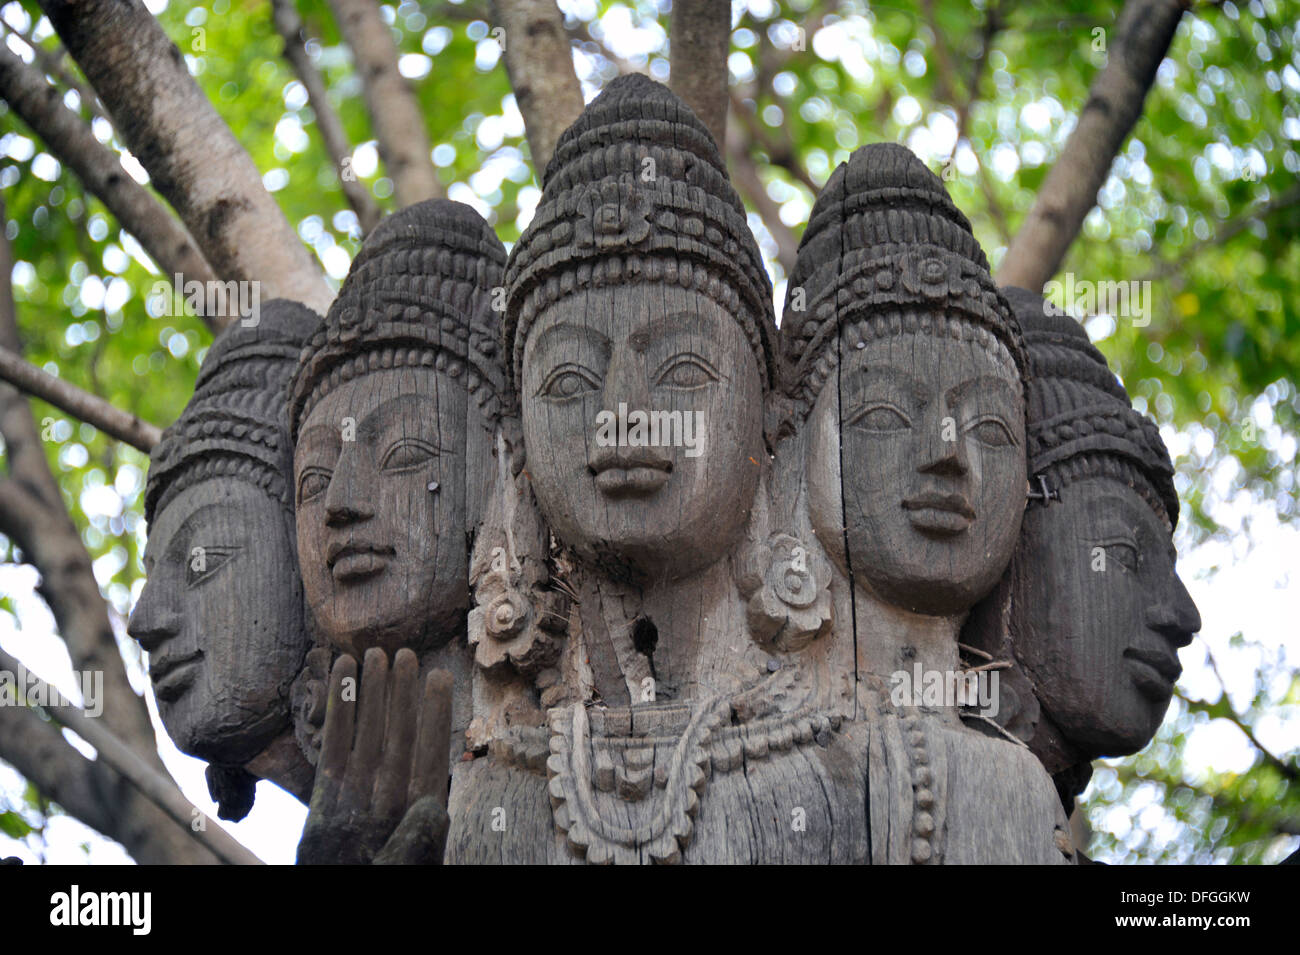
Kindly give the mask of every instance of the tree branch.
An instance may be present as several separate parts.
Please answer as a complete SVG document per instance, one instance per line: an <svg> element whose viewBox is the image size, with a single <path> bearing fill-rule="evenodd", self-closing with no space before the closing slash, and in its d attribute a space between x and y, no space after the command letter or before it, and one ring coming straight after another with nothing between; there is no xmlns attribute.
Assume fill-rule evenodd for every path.
<svg viewBox="0 0 1300 955"><path fill-rule="evenodd" d="M40 593L50 608L75 668L85 671L103 671L106 702L104 718L115 734L160 767L154 732L144 702L131 687L104 601L93 573L90 557L63 503L62 496L49 467L27 399L7 383L0 385L0 422L8 449L9 480L0 498L0 531L12 539L41 574ZM13 262L9 242L0 236L0 346L20 353L10 280ZM5 218L0 204L0 222Z"/></svg>
<svg viewBox="0 0 1300 955"><path fill-rule="evenodd" d="M135 860L142 864L214 864L220 860L191 837L105 763L86 758L66 741L56 723L43 719L36 710L23 706L0 706L0 756L44 796L93 829L120 843Z"/></svg>
<svg viewBox="0 0 1300 955"><path fill-rule="evenodd" d="M793 232L780 218L780 207L768 194L753 160L744 150L740 136L732 135L729 139L728 156L731 173L738 191L750 201L777 244L778 250L777 258L786 277L793 275L799 243Z"/></svg>
<svg viewBox="0 0 1300 955"><path fill-rule="evenodd" d="M171 282L178 273L184 280L215 281L216 276L185 229L153 196L126 173L116 155L97 140L81 118L65 107L59 90L45 81L43 76L0 43L0 94L60 161L77 174L89 191L100 198L125 230L135 236ZM215 333L234 317L233 313L223 316L200 315Z"/></svg>
<svg viewBox="0 0 1300 955"><path fill-rule="evenodd" d="M670 47L670 87L696 114L711 132L721 152L726 152L726 122L729 102L728 85L728 58L731 36L731 5L713 0L675 0L672 6L669 37Z"/></svg>
<svg viewBox="0 0 1300 955"><path fill-rule="evenodd" d="M53 50L46 48L32 38L31 34L18 29L0 16L0 23L6 31L22 40L25 45L32 50L36 62L41 71L77 92L82 104L86 106L93 117L109 121L101 106L95 93L88 85L64 68L63 61L67 53L60 45Z"/></svg>
<svg viewBox="0 0 1300 955"><path fill-rule="evenodd" d="M293 0L272 0L274 25L285 43L283 54L306 90L319 132L339 178L340 185L349 204L358 217L363 233L369 233L382 217L382 212L366 187L353 173L349 176L350 168L346 161L350 159L353 150L337 114L329 103L326 88L306 49L304 25Z"/></svg>
<svg viewBox="0 0 1300 955"><path fill-rule="evenodd" d="M1056 273L1106 179L1117 152L1139 118L1158 67L1167 52L1185 8L1184 0L1128 0L1118 20L1107 64L1095 78L1086 103L1058 161L1047 176L1023 225L1013 240L996 277L999 284L1039 290Z"/></svg>
<svg viewBox="0 0 1300 955"><path fill-rule="evenodd" d="M1286 762L1274 754L1259 741L1253 731L1231 706L1226 685L1213 654L1207 643L1205 647L1207 660L1221 686L1225 712L1210 712L1210 705L1202 701L1191 700L1180 692L1178 694L1191 709L1206 712L1210 715L1223 717L1236 726L1266 761L1288 779L1294 781L1300 780L1300 769Z"/></svg>
<svg viewBox="0 0 1300 955"><path fill-rule="evenodd" d="M432 163L431 147L422 112L415 94L398 70L399 53L391 31L382 18L377 0L329 0L335 18L352 53L381 157L393 182L397 203L402 207L445 194Z"/></svg>
<svg viewBox="0 0 1300 955"><path fill-rule="evenodd" d="M739 95L733 91L730 96L732 114L736 116L753 143L767 156L769 163L783 169L807 188L815 198L821 190L799 160L788 135L779 143L777 139L777 132L764 124L752 109L748 107ZM730 135L736 135L737 130L732 130Z"/></svg>
<svg viewBox="0 0 1300 955"><path fill-rule="evenodd" d="M147 455L161 438L161 431L157 426L118 408L96 395L54 376L31 364L7 348L0 347L0 378L29 394L39 398L115 438L128 444Z"/></svg>
<svg viewBox="0 0 1300 955"><path fill-rule="evenodd" d="M554 0L492 0L491 7L494 22L504 30L505 47L503 57L508 77L525 124L533 166L539 182L543 181L546 167L562 132L578 118L584 106L581 88L575 73L569 40L564 28L564 20Z"/></svg>
<svg viewBox="0 0 1300 955"><path fill-rule="evenodd" d="M257 167L188 73L182 55L139 0L40 0L41 7L108 109L123 141L148 171L156 188L176 209L219 278L260 282L263 299L286 297L300 302L324 314L333 296L317 264L262 183Z"/></svg>
<svg viewBox="0 0 1300 955"><path fill-rule="evenodd" d="M14 677L16 691L22 695L22 702L33 699L44 701L39 705L54 721L79 735L96 750L98 759L132 785L137 793L169 817L194 839L223 861L232 864L262 864L260 860L216 824L208 831L207 820L170 779L150 766L102 725L100 721L74 704L56 705L55 701L62 701L62 694L35 676L21 661L0 649L0 671L6 671ZM202 818L202 825L194 826Z"/></svg>

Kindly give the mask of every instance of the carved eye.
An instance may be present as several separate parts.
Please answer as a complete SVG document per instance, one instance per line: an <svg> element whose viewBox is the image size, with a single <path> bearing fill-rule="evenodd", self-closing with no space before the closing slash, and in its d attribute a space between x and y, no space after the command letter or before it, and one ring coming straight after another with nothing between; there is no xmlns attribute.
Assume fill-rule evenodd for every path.
<svg viewBox="0 0 1300 955"><path fill-rule="evenodd" d="M1109 558L1131 571L1136 572L1140 563L1140 555L1138 549L1133 543L1126 541L1111 541L1103 544Z"/></svg>
<svg viewBox="0 0 1300 955"><path fill-rule="evenodd" d="M719 379L719 375L706 361L698 356L689 354L680 354L668 360L655 375L655 385L683 389L693 389L701 387Z"/></svg>
<svg viewBox="0 0 1300 955"><path fill-rule="evenodd" d="M229 547L215 547L209 546L195 549L186 557L186 587L193 587L207 580L233 557L239 548Z"/></svg>
<svg viewBox="0 0 1300 955"><path fill-rule="evenodd" d="M1005 447L1015 443L1010 430L1002 420L996 417L986 417L976 421L967 427L966 432L971 434L982 444L989 447Z"/></svg>
<svg viewBox="0 0 1300 955"><path fill-rule="evenodd" d="M311 467L304 470L299 480L299 504L309 501L324 491L328 488L332 475L332 471L318 467Z"/></svg>
<svg viewBox="0 0 1300 955"><path fill-rule="evenodd" d="M566 400L600 388L599 381L589 372L580 366L568 364L555 368L537 392L539 396L557 400Z"/></svg>
<svg viewBox="0 0 1300 955"><path fill-rule="evenodd" d="M909 418L895 406L887 403L882 403L867 407L857 414L849 423L850 425L872 433L892 433L910 429L912 424Z"/></svg>
<svg viewBox="0 0 1300 955"><path fill-rule="evenodd" d="M437 449L427 442L416 438L405 438L395 443L386 454L381 464L381 470L398 471L412 469L426 464L437 456Z"/></svg>

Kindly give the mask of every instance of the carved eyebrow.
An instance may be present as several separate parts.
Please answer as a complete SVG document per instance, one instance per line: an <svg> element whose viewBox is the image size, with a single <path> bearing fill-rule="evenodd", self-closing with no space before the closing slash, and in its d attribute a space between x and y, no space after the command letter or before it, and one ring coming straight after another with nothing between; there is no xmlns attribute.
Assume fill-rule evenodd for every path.
<svg viewBox="0 0 1300 955"><path fill-rule="evenodd" d="M361 440L371 440L384 434L385 430L394 420L397 413L406 405L414 405L416 411L427 411L422 406L430 400L427 395L408 394L396 396L383 402L370 412L357 426L357 437ZM431 441L427 438L421 439L439 454L456 452L456 448L444 446L440 440ZM430 419L436 422L437 416L425 413L418 415L418 420L423 421ZM422 437L417 434L411 433L407 437ZM441 431L439 427L437 437L441 439Z"/></svg>
<svg viewBox="0 0 1300 955"><path fill-rule="evenodd" d="M185 518L168 537L165 544L161 545L162 549L161 556L155 552L149 554L154 560L171 558L176 556L173 552L174 545L179 541L184 541L188 544L188 539L194 528L208 517L210 513L233 505L223 501L204 504L189 514ZM149 544L153 542L155 535L150 533L146 546L146 552L150 551ZM232 546L213 543L208 546ZM227 526L233 522L226 521ZM184 552L188 554L188 546Z"/></svg>
<svg viewBox="0 0 1300 955"><path fill-rule="evenodd" d="M991 389L1002 392L1003 396L1014 401L1017 394L1016 389L1003 377L991 375L983 375L962 382L950 388L946 394L946 398L950 405L955 404L964 399L969 392L986 392Z"/></svg>
<svg viewBox="0 0 1300 955"><path fill-rule="evenodd" d="M609 338L598 330L587 325L567 321L554 324L545 329L538 335L535 347L540 348L547 344L551 339L571 340L579 344L586 344L593 345L604 353L608 354L611 344Z"/></svg>
<svg viewBox="0 0 1300 955"><path fill-rule="evenodd" d="M634 332L634 336L640 336L661 335L672 332L692 334L701 338L705 337L705 331L701 326L699 312L680 310L653 318L640 327Z"/></svg>
<svg viewBox="0 0 1300 955"><path fill-rule="evenodd" d="M865 386L883 383L890 385L892 391L922 400L926 400L931 392L924 382L910 371L894 365L873 363L869 361L860 368L860 373L851 379Z"/></svg>
<svg viewBox="0 0 1300 955"><path fill-rule="evenodd" d="M1131 500L1128 494L1118 488L1124 485L1118 485L1115 490L1109 490L1094 500L1093 509L1098 515L1094 522L1099 528L1107 524L1114 526L1115 520L1122 521L1125 529L1136 536L1140 536L1147 522L1146 513L1151 513L1152 520L1158 520L1145 502L1138 503Z"/></svg>
<svg viewBox="0 0 1300 955"><path fill-rule="evenodd" d="M310 439L319 434L339 438L341 425L335 426L324 424L317 424L305 429L300 432L298 442L298 446L306 445Z"/></svg>

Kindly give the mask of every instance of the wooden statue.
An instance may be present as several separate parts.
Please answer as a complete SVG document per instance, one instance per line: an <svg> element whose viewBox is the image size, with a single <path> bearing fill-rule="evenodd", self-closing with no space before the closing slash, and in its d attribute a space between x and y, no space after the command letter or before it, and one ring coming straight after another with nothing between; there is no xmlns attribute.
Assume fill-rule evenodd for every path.
<svg viewBox="0 0 1300 955"><path fill-rule="evenodd" d="M961 724L961 699L916 699L896 691L937 678L959 679L958 637L972 607L995 587L1008 565L1018 534L1026 495L1024 353L1018 324L996 287L967 221L947 197L941 181L904 147L882 143L861 148L833 174L813 209L788 294L782 339L798 432L783 471L802 459L807 517L836 570L834 668L852 673L857 686L851 723L841 727L867 765L872 862L1064 862L1072 853L1048 777L1027 750L1007 740L988 738Z"/></svg>
<svg viewBox="0 0 1300 955"><path fill-rule="evenodd" d="M145 494L145 514L149 529L145 558L148 579L130 619L129 632L150 655L150 673L162 722L180 750L210 762L209 781L224 818L241 818L252 806L252 787L257 777L269 778L305 800L311 786L311 769L293 741L288 688L302 667L308 644L295 544L291 449L284 412L286 387L301 348L321 319L297 303L278 300L263 304L256 326L232 325L215 340L202 365L191 401L152 452Z"/></svg>
<svg viewBox="0 0 1300 955"><path fill-rule="evenodd" d="M526 692L513 693L514 719L492 719L502 700L476 694L476 714L498 726L481 758L455 765L448 861L715 861L794 857L812 841L787 840L790 810L777 819L750 797L743 766L826 730L827 718L799 710L794 677L749 635L748 596L738 589L737 564L768 544L762 487L770 463L764 436L764 400L775 382L775 334L769 280L715 145L698 119L667 89L644 77L628 75L611 83L558 142L535 218L514 249L507 272L506 350L519 397L526 473L540 513L554 536L556 583L574 597L564 649L555 669L538 675L542 696L528 713ZM749 816L748 846L728 838L722 820L739 811Z"/></svg>
<svg viewBox="0 0 1300 955"><path fill-rule="evenodd" d="M190 407L155 454L147 497L152 571L131 630L155 655L155 683L169 732L223 769L213 783L235 802L256 772L312 793L300 862L767 863L1068 863L1076 860L1064 818L1093 758L1144 746L1164 713L1197 612L1174 573L1169 537L1178 513L1167 452L1073 322L1044 315L1039 297L997 288L968 222L917 156L893 143L863 147L833 174L810 214L778 333L766 270L715 143L701 122L668 88L636 74L613 80L557 143L535 216L510 255L476 212L444 199L416 204L388 218L366 239L332 308L306 341L286 393L287 361L316 318L292 307L264 308L261 332L234 331L215 344Z"/></svg>
<svg viewBox="0 0 1300 955"><path fill-rule="evenodd" d="M1155 424L1132 409L1127 394L1078 323L1026 289L1004 289L1024 329L1031 370L1028 412L1029 466L1034 490L1012 567L1010 627L1003 645L986 647L1001 659L1012 658L1032 686L1032 695L1009 707L999 719L1015 726L1057 780L1068 805L1087 783L1093 758L1133 754L1150 741L1164 716L1181 669L1176 654L1201 627L1198 612L1176 572L1171 537L1179 513L1172 464Z"/></svg>
<svg viewBox="0 0 1300 955"><path fill-rule="evenodd" d="M505 251L485 221L467 205L430 199L388 217L368 236L322 326L303 350L291 391L290 414L297 506L297 533L304 589L318 641L298 690L306 725L324 730L303 740L317 767L316 786L300 856L303 861L372 861L399 820L425 795L445 804L450 726L462 735L469 717L467 702L458 706L448 697L454 684L466 701L470 684L465 636L470 544L492 476L492 454L504 383L498 352L501 333L490 297L499 286ZM427 752L412 745L417 733L424 742L439 738L441 783L430 775ZM425 706L414 705L419 671L427 673ZM378 748L391 757L380 767ZM385 723L386 699L394 707Z"/></svg>

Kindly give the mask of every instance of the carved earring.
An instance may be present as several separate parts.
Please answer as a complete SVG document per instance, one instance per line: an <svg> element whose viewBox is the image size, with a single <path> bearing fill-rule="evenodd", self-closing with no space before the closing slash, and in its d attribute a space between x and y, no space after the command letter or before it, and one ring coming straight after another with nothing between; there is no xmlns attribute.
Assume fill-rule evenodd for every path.
<svg viewBox="0 0 1300 955"><path fill-rule="evenodd" d="M1032 489L1027 492L1027 501L1042 501L1045 506L1053 500L1059 501L1060 497L1059 490L1049 486L1046 475L1040 474L1036 476L1039 487L1038 491Z"/></svg>

